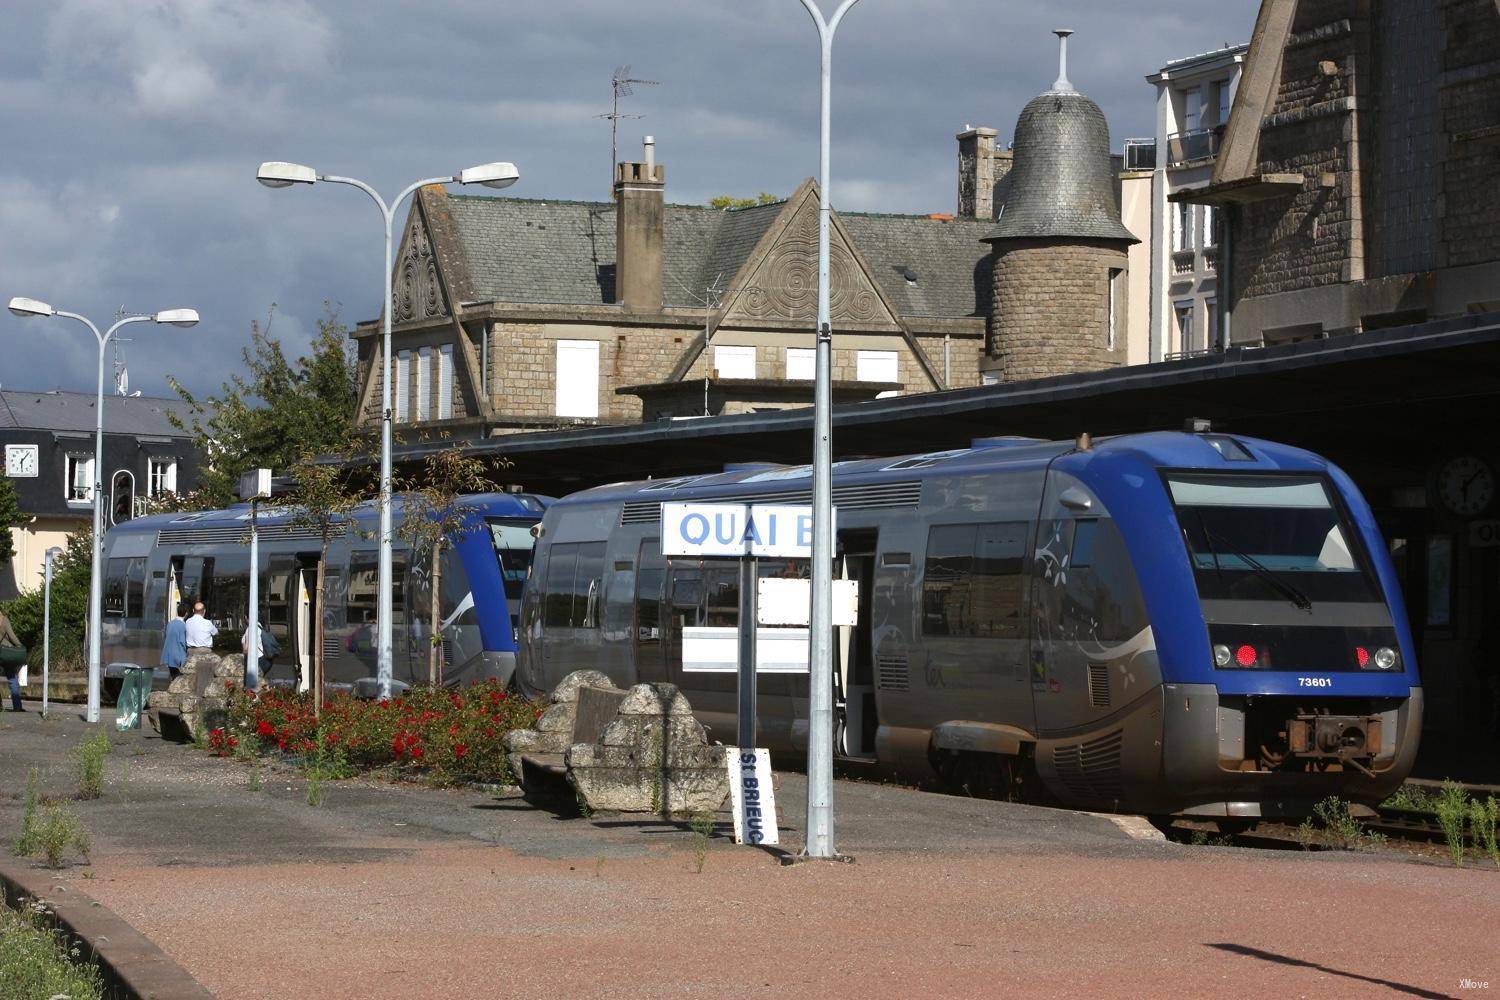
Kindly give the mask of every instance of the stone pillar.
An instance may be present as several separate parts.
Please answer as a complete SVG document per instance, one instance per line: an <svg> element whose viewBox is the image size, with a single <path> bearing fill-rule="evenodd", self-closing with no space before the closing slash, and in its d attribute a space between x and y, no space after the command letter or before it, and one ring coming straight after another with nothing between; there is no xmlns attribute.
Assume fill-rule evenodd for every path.
<svg viewBox="0 0 1500 1000"><path fill-rule="evenodd" d="M993 194L997 178L995 174L995 128L971 127L957 134L959 150L958 171L958 195L957 214L961 217L989 219L994 217Z"/></svg>
<svg viewBox="0 0 1500 1000"><path fill-rule="evenodd" d="M994 241L996 249L988 363L981 366L998 372L1001 381L1009 382L1109 368L1126 363L1124 280L1117 284L1113 302L1110 293L1110 273L1127 271L1127 253L1121 241L1044 237L1033 239L1008 238ZM1115 308L1116 334L1113 351L1109 346L1110 305Z"/></svg>
<svg viewBox="0 0 1500 1000"><path fill-rule="evenodd" d="M664 240L664 167L654 163L654 144L648 140L645 163L625 162L617 164L614 189L616 206L616 300L630 312L656 313L662 310L662 259Z"/></svg>

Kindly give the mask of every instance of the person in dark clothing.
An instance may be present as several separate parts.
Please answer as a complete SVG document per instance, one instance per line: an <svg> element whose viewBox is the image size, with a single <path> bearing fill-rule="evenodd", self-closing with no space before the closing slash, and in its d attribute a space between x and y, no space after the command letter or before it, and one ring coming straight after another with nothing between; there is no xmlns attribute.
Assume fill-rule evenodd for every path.
<svg viewBox="0 0 1500 1000"><path fill-rule="evenodd" d="M8 682L13 711L24 712L20 692L19 674L24 664L24 648L3 611L0 611L0 645L21 650L21 661L13 664L8 658L3 663L3 671Z"/></svg>
<svg viewBox="0 0 1500 1000"><path fill-rule="evenodd" d="M168 668L170 678L174 679L179 675L186 660L187 650L186 618L190 609L184 601L177 609L177 614L166 626L164 641L160 656L162 665Z"/></svg>

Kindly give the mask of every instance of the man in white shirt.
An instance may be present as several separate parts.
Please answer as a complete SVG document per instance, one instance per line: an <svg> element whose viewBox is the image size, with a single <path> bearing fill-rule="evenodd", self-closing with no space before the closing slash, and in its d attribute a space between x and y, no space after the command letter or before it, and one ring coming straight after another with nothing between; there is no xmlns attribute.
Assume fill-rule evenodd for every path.
<svg viewBox="0 0 1500 1000"><path fill-rule="evenodd" d="M198 602L193 605L193 615L186 620L186 644L190 654L195 649L211 650L214 636L218 633L217 627L204 617L205 607L202 602Z"/></svg>

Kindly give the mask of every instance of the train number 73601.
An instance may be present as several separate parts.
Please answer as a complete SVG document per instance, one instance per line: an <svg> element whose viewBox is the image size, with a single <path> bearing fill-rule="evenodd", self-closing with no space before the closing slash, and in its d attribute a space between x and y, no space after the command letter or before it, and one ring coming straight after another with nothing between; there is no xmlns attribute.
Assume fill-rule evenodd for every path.
<svg viewBox="0 0 1500 1000"><path fill-rule="evenodd" d="M1327 677L1312 677L1302 676L1298 678L1300 687L1330 688L1334 685L1332 679Z"/></svg>

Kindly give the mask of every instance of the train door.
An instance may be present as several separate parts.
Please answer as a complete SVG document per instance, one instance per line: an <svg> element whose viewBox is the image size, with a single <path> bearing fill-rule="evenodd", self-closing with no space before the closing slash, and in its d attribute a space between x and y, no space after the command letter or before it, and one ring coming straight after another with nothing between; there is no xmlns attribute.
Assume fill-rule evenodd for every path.
<svg viewBox="0 0 1500 1000"><path fill-rule="evenodd" d="M642 540L637 564L634 623L634 660L636 683L667 681L667 670L664 655L663 628L665 618L663 606L664 590L666 579L666 562L660 551L659 538L652 537Z"/></svg>
<svg viewBox="0 0 1500 1000"><path fill-rule="evenodd" d="M576 670L594 668L600 641L605 549L605 542L555 544L550 547L545 579L543 603L543 628L549 635L543 646L543 667L544 687L551 691L567 674Z"/></svg>
<svg viewBox="0 0 1500 1000"><path fill-rule="evenodd" d="M857 625L837 628L838 650L836 716L839 720L837 742L838 750L847 756L874 758L878 721L875 699L872 629L875 555L878 537L876 531L840 532L839 540L843 555L838 562L841 578L854 581L858 588Z"/></svg>

